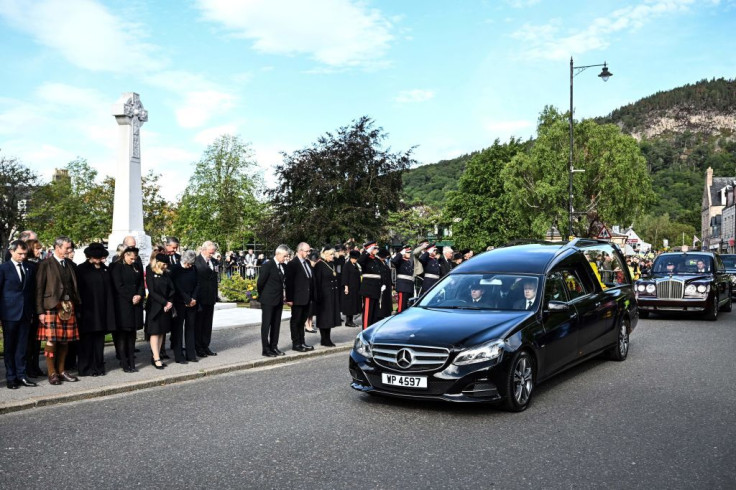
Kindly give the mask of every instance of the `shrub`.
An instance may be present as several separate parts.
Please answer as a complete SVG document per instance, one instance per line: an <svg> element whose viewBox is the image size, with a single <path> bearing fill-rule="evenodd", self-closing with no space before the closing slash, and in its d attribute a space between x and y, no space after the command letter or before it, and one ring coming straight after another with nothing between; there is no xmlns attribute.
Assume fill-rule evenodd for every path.
<svg viewBox="0 0 736 490"><path fill-rule="evenodd" d="M231 278L223 277L219 286L220 294L224 297L231 301L246 303L250 302L251 299L258 300L258 293L256 287L256 279L246 279L237 274L233 274Z"/></svg>

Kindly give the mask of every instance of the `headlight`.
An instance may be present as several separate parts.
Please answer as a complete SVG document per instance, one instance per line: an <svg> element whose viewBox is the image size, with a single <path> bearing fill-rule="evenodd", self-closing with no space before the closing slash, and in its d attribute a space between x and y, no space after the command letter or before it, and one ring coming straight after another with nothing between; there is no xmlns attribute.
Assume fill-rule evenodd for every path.
<svg viewBox="0 0 736 490"><path fill-rule="evenodd" d="M496 341L487 342L461 352L452 363L456 365L465 365L492 360L500 357L502 353L503 340L494 340Z"/></svg>
<svg viewBox="0 0 736 490"><path fill-rule="evenodd" d="M697 289L695 285L691 284L685 288L685 294L688 295L692 295L696 294Z"/></svg>
<svg viewBox="0 0 736 490"><path fill-rule="evenodd" d="M364 340L362 332L356 337L354 344L353 349L359 354L367 358L372 358L372 350L370 344Z"/></svg>
<svg viewBox="0 0 736 490"><path fill-rule="evenodd" d="M656 291L656 288L654 284L648 284L646 287L646 292L652 294Z"/></svg>
<svg viewBox="0 0 736 490"><path fill-rule="evenodd" d="M685 289L685 294L684 292L685 297L691 297L702 298L706 296L709 290L709 285L705 284L689 284Z"/></svg>
<svg viewBox="0 0 736 490"><path fill-rule="evenodd" d="M697 287L697 291L702 294L707 292L708 288L706 285L700 285L698 286Z"/></svg>
<svg viewBox="0 0 736 490"><path fill-rule="evenodd" d="M637 290L640 292L644 292L645 290L645 286L644 284L640 284L637 286Z"/></svg>

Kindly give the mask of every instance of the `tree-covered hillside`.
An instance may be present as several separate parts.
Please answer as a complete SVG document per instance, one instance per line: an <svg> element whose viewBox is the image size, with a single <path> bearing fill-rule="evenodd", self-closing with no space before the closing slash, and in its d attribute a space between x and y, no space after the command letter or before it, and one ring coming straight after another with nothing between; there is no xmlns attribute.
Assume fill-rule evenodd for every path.
<svg viewBox="0 0 736 490"><path fill-rule="evenodd" d="M404 200L407 204L423 204L435 207L440 207L444 204L447 193L457 189L459 178L462 174L468 161L471 157L480 152L474 152L449 160L445 160L417 167L404 173L403 178Z"/></svg>

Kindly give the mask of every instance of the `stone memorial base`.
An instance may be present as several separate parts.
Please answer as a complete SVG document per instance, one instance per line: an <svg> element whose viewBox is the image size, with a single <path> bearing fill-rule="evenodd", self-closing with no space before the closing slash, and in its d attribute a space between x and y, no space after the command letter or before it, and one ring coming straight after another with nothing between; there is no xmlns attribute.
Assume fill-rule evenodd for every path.
<svg viewBox="0 0 736 490"><path fill-rule="evenodd" d="M139 255L144 266L144 268L148 264L152 250L152 242L150 236L146 235L144 231L116 232L115 231L109 236L108 243L108 249L110 254L109 261L115 255L119 244L122 244L123 240L126 236L132 236L136 239L137 247L139 250Z"/></svg>

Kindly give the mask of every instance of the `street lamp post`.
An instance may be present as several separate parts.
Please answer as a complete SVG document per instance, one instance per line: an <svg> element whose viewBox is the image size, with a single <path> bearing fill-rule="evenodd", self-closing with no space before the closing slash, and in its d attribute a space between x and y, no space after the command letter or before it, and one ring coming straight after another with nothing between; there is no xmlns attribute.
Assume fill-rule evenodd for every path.
<svg viewBox="0 0 736 490"><path fill-rule="evenodd" d="M586 69L592 67L603 67L601 73L598 75L605 83L613 74L608 70L606 62L602 64L579 66L574 66L572 56L570 62L570 100L569 123L569 140L570 144L569 149L568 175L569 179L569 189L568 204L569 220L568 233L569 237L573 237L573 218L574 214L573 203L573 173L578 172L585 172L581 169L577 170L573 168L573 147L574 143L573 128L573 78Z"/></svg>

